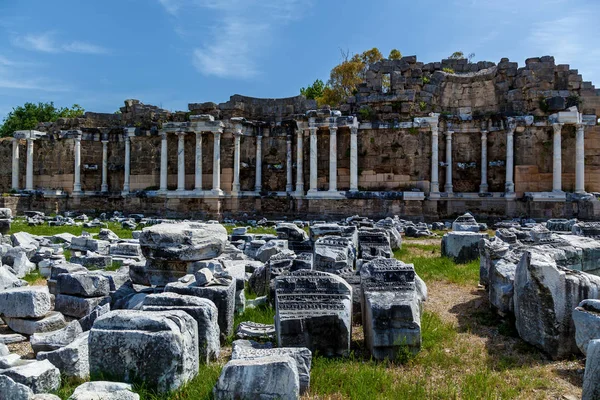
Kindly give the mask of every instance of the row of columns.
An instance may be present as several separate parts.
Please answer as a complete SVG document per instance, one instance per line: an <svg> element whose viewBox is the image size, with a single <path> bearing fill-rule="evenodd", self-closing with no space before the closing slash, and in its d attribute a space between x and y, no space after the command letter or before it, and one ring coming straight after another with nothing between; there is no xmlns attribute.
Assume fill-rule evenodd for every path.
<svg viewBox="0 0 600 400"><path fill-rule="evenodd" d="M516 129L516 120L509 118L506 133L506 160L505 193L509 196L514 196L514 133ZM553 128L553 192L562 192L562 161L561 136L563 123L554 123ZM576 125L576 172L575 193L585 193L585 182L584 125L580 123ZM438 140L439 130L437 123L430 123L432 136L432 146L431 169L432 176L430 186L430 193L439 194L438 168L439 162ZM444 187L446 193L453 193L452 176L452 143L453 131L445 131L446 141L446 181ZM489 188L487 181L487 130L481 130L481 174L480 193L487 193Z"/></svg>

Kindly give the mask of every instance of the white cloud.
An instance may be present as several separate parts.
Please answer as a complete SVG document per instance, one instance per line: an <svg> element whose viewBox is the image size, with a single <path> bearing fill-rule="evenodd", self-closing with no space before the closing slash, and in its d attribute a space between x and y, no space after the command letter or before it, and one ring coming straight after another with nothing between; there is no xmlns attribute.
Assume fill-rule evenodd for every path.
<svg viewBox="0 0 600 400"><path fill-rule="evenodd" d="M80 41L73 41L60 43L56 40L54 32L45 32L40 34L29 34L13 38L13 44L19 47L31 50L48 53L62 53L67 52L85 54L104 54L108 53L108 50L100 46Z"/></svg>
<svg viewBox="0 0 600 400"><path fill-rule="evenodd" d="M203 74L225 78L249 79L261 73L259 60L275 36L276 37L281 27L302 16L304 9L311 6L313 0L158 0L165 10L175 18L174 30L182 39L197 42L197 37L202 37L202 44L192 49L192 61L197 70ZM213 25L208 27L208 32L198 33L198 21L195 17L201 14L210 16L211 21L216 21ZM192 39L191 31L196 33Z"/></svg>

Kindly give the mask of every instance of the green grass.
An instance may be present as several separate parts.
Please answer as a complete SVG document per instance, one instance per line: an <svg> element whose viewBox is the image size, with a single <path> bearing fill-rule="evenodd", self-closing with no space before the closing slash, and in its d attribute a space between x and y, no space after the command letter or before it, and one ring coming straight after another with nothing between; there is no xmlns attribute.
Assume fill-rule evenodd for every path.
<svg viewBox="0 0 600 400"><path fill-rule="evenodd" d="M85 228L81 226L50 226L46 224L33 226L29 226L24 219L19 218L12 221L10 233L21 232L27 232L34 235L43 236L51 236L62 233L70 233L77 236L81 235L83 231L90 233L99 233L101 228ZM107 227L120 237L125 239L132 238L132 231L128 229L123 229L119 223L108 222Z"/></svg>
<svg viewBox="0 0 600 400"><path fill-rule="evenodd" d="M45 285L46 281L46 277L45 279L40 273L37 269L33 271L24 276L22 279L29 283L31 285Z"/></svg>
<svg viewBox="0 0 600 400"><path fill-rule="evenodd" d="M404 242L401 250L394 251L394 256L401 261L414 264L415 270L420 277L426 281L433 280L442 280L454 283L476 286L479 280L479 259L473 261L466 264L456 264L452 259L441 256L441 252L440 245L428 244L415 244L408 242Z"/></svg>

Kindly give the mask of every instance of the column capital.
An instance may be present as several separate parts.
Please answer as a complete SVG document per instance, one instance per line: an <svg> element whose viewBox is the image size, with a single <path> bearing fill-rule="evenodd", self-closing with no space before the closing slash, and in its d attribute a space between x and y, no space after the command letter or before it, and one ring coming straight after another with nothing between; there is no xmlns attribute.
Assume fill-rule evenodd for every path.
<svg viewBox="0 0 600 400"><path fill-rule="evenodd" d="M101 143L104 144L108 144L109 142L109 140L102 140Z"/></svg>
<svg viewBox="0 0 600 400"><path fill-rule="evenodd" d="M189 132L183 131L178 131L174 133L180 138L185 137L185 135Z"/></svg>
<svg viewBox="0 0 600 400"><path fill-rule="evenodd" d="M167 138L168 132L164 130L160 130L159 132L159 136L160 135L162 140L166 140Z"/></svg>
<svg viewBox="0 0 600 400"><path fill-rule="evenodd" d="M197 139L202 137L202 133L204 132L201 131L194 131L194 133Z"/></svg>
<svg viewBox="0 0 600 400"><path fill-rule="evenodd" d="M358 127L356 126L351 126L350 129L351 134L353 135L357 135L358 133Z"/></svg>
<svg viewBox="0 0 600 400"><path fill-rule="evenodd" d="M577 127L575 128L579 131L580 130L585 131L585 126L587 125L582 123L578 123L574 125Z"/></svg>
<svg viewBox="0 0 600 400"><path fill-rule="evenodd" d="M452 138L452 134L453 136L454 131L449 130L444 133L446 135L446 139L449 140L453 139Z"/></svg>
<svg viewBox="0 0 600 400"><path fill-rule="evenodd" d="M318 130L318 127L312 126L308 128L310 132L311 137L312 135L316 135Z"/></svg>
<svg viewBox="0 0 600 400"><path fill-rule="evenodd" d="M439 125L437 124L430 124L430 127L432 136L438 136L439 132Z"/></svg>
<svg viewBox="0 0 600 400"><path fill-rule="evenodd" d="M564 124L565 123L553 123L552 126L555 134L561 134L562 128Z"/></svg>
<svg viewBox="0 0 600 400"><path fill-rule="evenodd" d="M135 136L136 127L124 127L123 130L124 137L125 139L129 139L130 137Z"/></svg>
<svg viewBox="0 0 600 400"><path fill-rule="evenodd" d="M481 130L481 139L483 140L487 140L487 136L488 132L487 130Z"/></svg>
<svg viewBox="0 0 600 400"><path fill-rule="evenodd" d="M330 128L329 129L331 133L337 133L338 127L338 126L333 125L328 127Z"/></svg>
<svg viewBox="0 0 600 400"><path fill-rule="evenodd" d="M235 129L233 132L234 137L238 138L242 136L243 135L242 130L243 129Z"/></svg>

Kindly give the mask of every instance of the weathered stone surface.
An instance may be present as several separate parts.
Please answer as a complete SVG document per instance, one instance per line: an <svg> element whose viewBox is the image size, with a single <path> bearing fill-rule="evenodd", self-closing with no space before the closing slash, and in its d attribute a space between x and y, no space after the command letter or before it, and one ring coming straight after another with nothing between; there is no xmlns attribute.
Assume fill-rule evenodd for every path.
<svg viewBox="0 0 600 400"><path fill-rule="evenodd" d="M583 272L569 270L556 265L555 261L549 255L531 251L526 251L517 267L515 278L514 300L516 324L517 330L522 339L546 352L554 359L561 359L579 352L575 338L575 328L572 318L572 311L582 300L600 297L600 278Z"/></svg>
<svg viewBox="0 0 600 400"><path fill-rule="evenodd" d="M198 337L200 360L204 363L215 360L219 357L220 347L219 339L220 333L218 322L218 310L214 303L209 299L193 296L177 294L177 293L166 292L164 293L148 295L144 300L142 308L143 311L154 311L181 310L186 312L197 322L198 328Z"/></svg>
<svg viewBox="0 0 600 400"><path fill-rule="evenodd" d="M78 264L90 269L104 269L112 265L112 257L108 255L104 255L95 253L88 251L85 256L71 256L70 262Z"/></svg>
<svg viewBox="0 0 600 400"><path fill-rule="evenodd" d="M30 338L30 343L35 353L43 351L53 351L66 346L74 341L77 337L83 333L80 323L77 321L72 321L64 328L48 332L33 334Z"/></svg>
<svg viewBox="0 0 600 400"><path fill-rule="evenodd" d="M301 347L292 347L274 348L269 344L262 344L248 340L235 340L232 345L232 352L231 359L247 359L274 356L289 355L295 360L299 375L300 395L308 392L310 385L310 373L312 358L312 354L309 349Z"/></svg>
<svg viewBox="0 0 600 400"><path fill-rule="evenodd" d="M109 279L102 275L96 273L84 272L75 272L77 273L61 274L57 276L57 293L83 297L100 297L109 295L110 289Z"/></svg>
<svg viewBox="0 0 600 400"><path fill-rule="evenodd" d="M0 313L2 316L16 318L39 318L44 316L51 310L51 301L49 292L47 287L41 286L36 287L25 287L9 289L0 293Z"/></svg>
<svg viewBox="0 0 600 400"><path fill-rule="evenodd" d="M38 249L40 246L39 240L34 236L26 232L17 232L12 234L10 238L13 246L18 247Z"/></svg>
<svg viewBox="0 0 600 400"><path fill-rule="evenodd" d="M90 330L94 322L98 317L107 313L111 310L110 307L110 303L108 303L103 305L95 306L90 313L83 317L78 321L83 332Z"/></svg>
<svg viewBox="0 0 600 400"><path fill-rule="evenodd" d="M236 336L238 339L265 340L275 340L275 326L271 324L263 324L249 321L245 321L240 323L236 331Z"/></svg>
<svg viewBox="0 0 600 400"><path fill-rule="evenodd" d="M22 278L31 272L36 269L36 265L28 260L27 254L23 251L22 251L15 254L12 265L12 269L15 273L18 278Z"/></svg>
<svg viewBox="0 0 600 400"><path fill-rule="evenodd" d="M82 318L91 313L93 309L97 306L106 304L110 302L110 296L86 298L62 294L57 294L55 301L55 310L59 311L65 315L77 318Z"/></svg>
<svg viewBox="0 0 600 400"><path fill-rule="evenodd" d="M98 235L98 239L100 240L113 242L119 240L119 236L111 230L107 228L101 228L100 231Z"/></svg>
<svg viewBox="0 0 600 400"><path fill-rule="evenodd" d="M484 238L489 238L488 234L484 233L477 233L470 231L456 231L443 234L441 250L442 255L451 258L458 263L466 263L470 261L475 260L479 257L479 241Z"/></svg>
<svg viewBox="0 0 600 400"><path fill-rule="evenodd" d="M595 339L600 339L600 300L592 299L585 299L573 311L572 317L575 327L575 338L578 347L584 355L586 355L589 342Z"/></svg>
<svg viewBox="0 0 600 400"><path fill-rule="evenodd" d="M308 235L303 229L299 228L296 224L292 223L279 223L275 229L277 233L278 238L282 240L300 242L304 241L308 239Z"/></svg>
<svg viewBox="0 0 600 400"><path fill-rule="evenodd" d="M218 310L218 321L221 337L225 338L229 336L233 333L233 320L235 312L235 300L236 284L234 280L230 281L230 284L226 286L221 285L213 286L197 286L193 275L185 276L186 283L181 281L170 283L165 287L165 292L170 292L209 299L214 303Z"/></svg>
<svg viewBox="0 0 600 400"><path fill-rule="evenodd" d="M15 353L14 353L3 356L0 356L0 369L4 369L11 368L15 366L20 365L23 361L19 355Z"/></svg>
<svg viewBox="0 0 600 400"><path fill-rule="evenodd" d="M349 352L351 337L352 299L352 287L338 275L317 271L300 270L275 279L276 307L275 323L279 347L306 347L313 351L318 351L325 356L346 356Z"/></svg>
<svg viewBox="0 0 600 400"><path fill-rule="evenodd" d="M0 343L6 344L17 343L22 342L27 340L27 338L26 337L19 334L1 334L0 337Z"/></svg>
<svg viewBox="0 0 600 400"><path fill-rule="evenodd" d="M315 270L336 274L336 275L351 274L354 270L356 255L356 249L351 238L329 235L318 238L314 245L314 257L313 266Z"/></svg>
<svg viewBox="0 0 600 400"><path fill-rule="evenodd" d="M595 339L590 341L588 345L587 356L585 366L585 371L583 381L582 400L596 400L600 398L600 339Z"/></svg>
<svg viewBox="0 0 600 400"><path fill-rule="evenodd" d="M299 396L299 379L297 366L293 358L288 355L282 355L248 359L238 359L229 361L224 367L213 392L215 400L252 399L265 399L296 400Z"/></svg>
<svg viewBox="0 0 600 400"><path fill-rule="evenodd" d="M197 323L190 315L183 311L178 310L157 312L125 310L113 311L98 318L89 333L90 375L104 374L129 383L140 380L160 393L165 393L176 389L197 375L199 367L198 361L199 355L198 348Z"/></svg>
<svg viewBox="0 0 600 400"><path fill-rule="evenodd" d="M4 343L0 343L0 356L5 356L9 354L10 354L10 350L8 348Z"/></svg>
<svg viewBox="0 0 600 400"><path fill-rule="evenodd" d="M28 283L20 279L14 274L5 267L0 265L0 291L4 291L6 289L16 288L19 287L26 286Z"/></svg>
<svg viewBox="0 0 600 400"><path fill-rule="evenodd" d="M459 232L479 232L480 230L479 225L475 219L470 213L467 213L458 217L452 224L452 230Z"/></svg>
<svg viewBox="0 0 600 400"><path fill-rule="evenodd" d="M63 315L59 312L49 312L46 316L39 318L27 318L29 319L22 318L2 317L11 330L18 333L28 335L32 335L35 333L41 333L53 331L64 328L67 325Z"/></svg>
<svg viewBox="0 0 600 400"><path fill-rule="evenodd" d="M139 400L140 398L138 394L133 392L133 387L131 384L114 382L100 381L95 381L93 382L86 382L77 387L69 399L70 400Z"/></svg>
<svg viewBox="0 0 600 400"><path fill-rule="evenodd" d="M390 258L392 255L389 236L385 229L379 228L361 228L358 232L358 258L366 260L370 260L379 257Z"/></svg>
<svg viewBox="0 0 600 400"><path fill-rule="evenodd" d="M24 385L30 388L35 393L44 393L56 390L60 387L61 379L59 370L51 364L47 359L43 361L38 361L17 366L1 371L0 374L7 376L16 382Z"/></svg>
<svg viewBox="0 0 600 400"><path fill-rule="evenodd" d="M69 273L84 272L88 272L87 268L83 267L82 265L69 262L65 262L63 263L58 263L53 265L51 269L51 273L50 278L56 280L60 274Z"/></svg>
<svg viewBox="0 0 600 400"><path fill-rule="evenodd" d="M361 266L362 309L363 327L365 335L365 342L373 358L395 360L402 351L406 349L411 352L416 353L421 349L421 323L422 303L426 298L426 286L415 273L413 265L404 263L395 259L377 258Z"/></svg>
<svg viewBox="0 0 600 400"><path fill-rule="evenodd" d="M34 394L32 390L27 386L20 383L16 382L8 376L0 374L0 399L13 400L31 400Z"/></svg>
<svg viewBox="0 0 600 400"><path fill-rule="evenodd" d="M89 369L90 365L88 357L88 340L89 332L85 332L77 337L72 342L65 346L52 351L41 352L36 355L37 360L49 360L53 365L59 369L61 374L71 377L75 377L81 379L85 379L89 377Z"/></svg>
<svg viewBox="0 0 600 400"><path fill-rule="evenodd" d="M210 259L218 256L224 251L227 240L227 233L225 228L219 224L207 224L187 222L186 223L168 224L159 224L143 229L142 233L139 239L142 250L145 257L155 259L160 259L170 261L193 261Z"/></svg>
<svg viewBox="0 0 600 400"><path fill-rule="evenodd" d="M358 231L356 226L346 226L335 224L314 224L316 225L311 225L309 229L310 238L314 243L319 238L325 236L339 236L349 238L352 242L355 248L358 244Z"/></svg>
<svg viewBox="0 0 600 400"><path fill-rule="evenodd" d="M288 250L288 244L286 240L272 240L267 242L257 250L255 258L262 262L266 262L273 256L283 251Z"/></svg>

